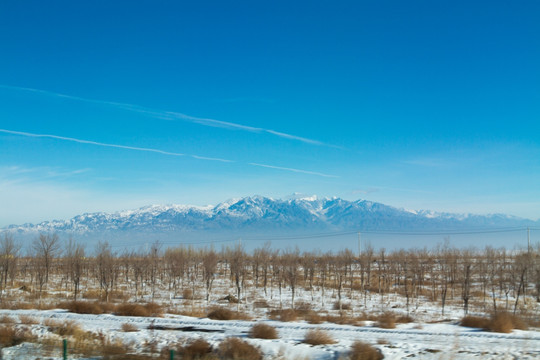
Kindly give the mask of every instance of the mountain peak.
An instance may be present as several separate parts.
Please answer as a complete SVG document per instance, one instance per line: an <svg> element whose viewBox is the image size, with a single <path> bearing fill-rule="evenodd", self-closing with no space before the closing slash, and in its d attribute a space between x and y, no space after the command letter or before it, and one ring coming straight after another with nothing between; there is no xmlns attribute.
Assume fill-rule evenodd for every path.
<svg viewBox="0 0 540 360"><path fill-rule="evenodd" d="M152 236L177 238L183 234L201 234L218 233L223 235L232 234L259 233L267 235L282 233L310 233L364 231L414 231L450 229L471 229L500 227L533 226L537 225L534 221L503 215L465 215L400 209L379 203L366 200L350 201L335 197L331 198L322 198L300 194L294 194L294 198L274 199L258 195L228 200L217 205L200 206L184 205L148 205L138 209L121 211L109 214L100 212L79 215L67 220L59 220L44 222L38 224L12 225L3 230L22 235L29 235L46 232L55 232L71 236L90 237L147 237Z"/></svg>

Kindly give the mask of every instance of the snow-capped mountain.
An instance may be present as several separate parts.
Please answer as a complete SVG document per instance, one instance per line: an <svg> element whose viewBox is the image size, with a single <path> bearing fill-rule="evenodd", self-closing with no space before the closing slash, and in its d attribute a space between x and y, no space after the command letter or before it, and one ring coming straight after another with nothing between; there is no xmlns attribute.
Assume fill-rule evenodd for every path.
<svg viewBox="0 0 540 360"><path fill-rule="evenodd" d="M539 222L505 215L482 215L439 213L431 211L413 211L401 209L366 200L350 201L337 198L325 198L309 197L280 200L257 196L230 200L214 206L155 205L110 214L104 213L92 213L80 215L68 220L60 220L48 221L37 224L12 225L3 230L22 236L43 233L56 233L63 235L92 238L105 236L130 238L140 236L169 237L181 234L219 233L223 235L232 234L264 234L270 236L275 234L336 232L343 231L448 231L531 226L537 226Z"/></svg>

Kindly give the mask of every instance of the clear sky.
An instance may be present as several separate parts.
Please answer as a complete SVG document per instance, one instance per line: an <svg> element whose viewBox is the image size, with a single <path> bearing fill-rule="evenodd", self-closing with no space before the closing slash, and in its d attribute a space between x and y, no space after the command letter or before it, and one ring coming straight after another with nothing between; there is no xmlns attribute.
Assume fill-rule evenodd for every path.
<svg viewBox="0 0 540 360"><path fill-rule="evenodd" d="M0 225L67 218L84 212L121 210L155 203L214 204L232 198L255 194L283 199L294 193L371 200L409 209L481 213L506 213L537 220L540 215L540 2L534 1L53 1L1 0L0 6Z"/></svg>

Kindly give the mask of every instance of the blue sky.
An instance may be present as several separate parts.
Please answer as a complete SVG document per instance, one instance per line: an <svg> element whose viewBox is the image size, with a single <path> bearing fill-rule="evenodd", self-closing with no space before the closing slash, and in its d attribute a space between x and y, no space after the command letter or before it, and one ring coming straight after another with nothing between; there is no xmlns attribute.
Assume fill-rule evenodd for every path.
<svg viewBox="0 0 540 360"><path fill-rule="evenodd" d="M66 218L83 212L120 210L155 203L214 204L230 198L258 194L282 199L294 193L377 201L403 208L476 213L506 213L538 220L540 213L540 4L535 1L349 1L243 2L204 1L190 2L168 1L1 1L0 10L0 225Z"/></svg>

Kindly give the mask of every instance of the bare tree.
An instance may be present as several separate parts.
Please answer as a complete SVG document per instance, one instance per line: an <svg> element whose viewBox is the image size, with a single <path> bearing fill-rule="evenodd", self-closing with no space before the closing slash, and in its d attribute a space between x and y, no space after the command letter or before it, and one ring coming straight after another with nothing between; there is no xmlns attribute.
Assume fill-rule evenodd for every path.
<svg viewBox="0 0 540 360"><path fill-rule="evenodd" d="M247 257L243 247L241 244L238 244L228 253L230 269L231 273L233 277L237 292L238 303L240 303L241 297L241 292L244 285L245 275L246 275Z"/></svg>
<svg viewBox="0 0 540 360"><path fill-rule="evenodd" d="M40 234L38 238L34 240L32 244L32 248L36 257L39 258L42 263L44 271L44 283L47 284L49 279L49 275L50 269L52 265L53 260L60 252L60 243L59 238L57 234L50 235Z"/></svg>
<svg viewBox="0 0 540 360"><path fill-rule="evenodd" d="M41 302L41 297L43 289L48 283L50 270L54 259L60 252L60 242L57 234L50 235L40 234L39 237L34 240L31 247L34 257L34 268L36 275L36 280L38 281L39 291L39 299Z"/></svg>
<svg viewBox="0 0 540 360"><path fill-rule="evenodd" d="M463 302L464 314L467 315L469 308L470 293L473 271L473 258L471 250L464 250L461 254L460 274L461 276L462 298Z"/></svg>
<svg viewBox="0 0 540 360"><path fill-rule="evenodd" d="M512 264L512 273L515 277L514 284L517 282L518 286L517 287L513 312L515 315L520 297L525 291L527 282L526 279L526 275L530 266L531 260L531 255L529 252L525 252L516 256Z"/></svg>
<svg viewBox="0 0 540 360"><path fill-rule="evenodd" d="M82 244L75 242L71 237L67 245L65 254L66 266L69 278L72 283L73 287L73 293L74 299L76 302L79 291L81 278L83 274L83 272L85 253L84 248Z"/></svg>
<svg viewBox="0 0 540 360"><path fill-rule="evenodd" d="M332 255L331 253L327 253L320 256L317 262L317 270L319 274L319 283L321 290L321 301L323 308L324 306L325 293L326 283L329 273L329 268L331 261Z"/></svg>
<svg viewBox="0 0 540 360"><path fill-rule="evenodd" d="M159 241L156 241L151 245L150 250L148 255L149 269L148 273L150 282L151 292L152 301L154 301L158 275L159 271L160 257L160 253L161 245Z"/></svg>
<svg viewBox="0 0 540 360"><path fill-rule="evenodd" d="M206 300L208 303L213 283L217 269L218 261L218 257L215 251L211 248L210 250L205 250L202 255L203 274L206 290Z"/></svg>
<svg viewBox="0 0 540 360"><path fill-rule="evenodd" d="M291 290L291 308L294 309L294 304L296 289L299 278L299 249L297 248L294 250L287 250L282 254L281 258L281 262L283 270L283 276L285 280L288 284Z"/></svg>
<svg viewBox="0 0 540 360"><path fill-rule="evenodd" d="M337 255L331 258L331 263L334 276L336 284L338 300L338 307L341 315L343 309L342 308L342 295L343 285L347 277L349 268L349 263L351 256L345 249L344 251L340 251Z"/></svg>
<svg viewBox="0 0 540 360"><path fill-rule="evenodd" d="M96 253L96 263L97 271L96 275L100 285L100 287L104 292L104 298L106 302L110 302L110 293L114 286L117 274L116 254L112 252L111 245L107 242L99 242L97 246Z"/></svg>
<svg viewBox="0 0 540 360"><path fill-rule="evenodd" d="M14 240L12 235L6 233L0 241L0 297L1 299L4 290L7 286L8 277L14 273L17 262L18 256L20 250L20 246L15 244Z"/></svg>

